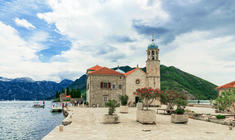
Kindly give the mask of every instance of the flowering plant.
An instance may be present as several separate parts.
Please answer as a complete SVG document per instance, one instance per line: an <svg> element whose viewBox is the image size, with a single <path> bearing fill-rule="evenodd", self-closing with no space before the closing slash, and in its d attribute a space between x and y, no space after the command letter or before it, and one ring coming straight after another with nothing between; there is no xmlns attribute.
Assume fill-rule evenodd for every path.
<svg viewBox="0 0 235 140"><path fill-rule="evenodd" d="M135 93L137 97L138 96L142 101L145 108L146 106L147 111L149 106L155 99L157 99L158 96L159 98L162 92L161 93L160 89L152 89L151 87L149 88L141 88L137 89Z"/></svg>
<svg viewBox="0 0 235 140"><path fill-rule="evenodd" d="M167 111L170 115L174 110L174 109L175 104L177 107L177 111L185 113L184 112L184 108L187 104L187 97L184 93L180 93L176 91L172 90L166 90L168 91L164 91L166 92L160 96L160 99L161 103L167 105ZM179 112L178 114L180 114Z"/></svg>

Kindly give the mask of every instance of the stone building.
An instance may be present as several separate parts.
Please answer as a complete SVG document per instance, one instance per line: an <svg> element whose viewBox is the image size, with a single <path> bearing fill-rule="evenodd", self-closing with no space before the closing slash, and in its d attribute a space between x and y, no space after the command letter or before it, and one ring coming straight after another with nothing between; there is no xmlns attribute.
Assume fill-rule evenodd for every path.
<svg viewBox="0 0 235 140"><path fill-rule="evenodd" d="M134 93L138 88L149 87L156 88L160 89L160 69L159 50L158 46L154 43L154 39L152 39L152 43L148 46L146 53L147 53L146 68L146 72L145 72L137 66L136 68L126 73L119 69L115 70L97 65L88 69L87 70L87 87L86 91L87 95L87 101L89 104L89 106L104 106L106 101L110 99L114 99L118 101L119 101L119 96L121 95L125 95L125 94L129 96L129 100L128 104L131 106L135 104L138 100L138 96L137 98Z"/></svg>

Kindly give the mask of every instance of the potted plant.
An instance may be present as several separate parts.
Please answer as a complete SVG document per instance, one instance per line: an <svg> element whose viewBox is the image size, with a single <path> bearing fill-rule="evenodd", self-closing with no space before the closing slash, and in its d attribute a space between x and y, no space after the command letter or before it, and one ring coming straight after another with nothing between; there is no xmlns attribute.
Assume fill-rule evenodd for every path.
<svg viewBox="0 0 235 140"><path fill-rule="evenodd" d="M161 92L160 91L159 89L145 88L138 88L135 93L141 100L143 104L143 109L137 109L136 117L137 121L143 124L155 124L156 122L156 112L154 110L150 110L149 107L149 105L155 101L156 101L157 97L159 97Z"/></svg>
<svg viewBox="0 0 235 140"><path fill-rule="evenodd" d="M185 109L184 109L187 104L187 100L184 98L178 98L176 99L175 99L174 103L177 107L177 108L173 113L172 115L171 113L171 122L174 123L187 123L188 121L188 116L187 114L183 114L185 113Z"/></svg>
<svg viewBox="0 0 235 140"><path fill-rule="evenodd" d="M122 113L128 113L128 105L127 107L128 100L128 96L126 95L121 95L119 98L121 102L120 111Z"/></svg>
<svg viewBox="0 0 235 140"><path fill-rule="evenodd" d="M114 100L108 100L105 104L106 107L108 107L108 114L105 114L104 117L104 123L107 124L112 124L119 123L119 119L117 114L114 114L115 110L115 108L119 106L121 104L117 103L117 101L113 99Z"/></svg>

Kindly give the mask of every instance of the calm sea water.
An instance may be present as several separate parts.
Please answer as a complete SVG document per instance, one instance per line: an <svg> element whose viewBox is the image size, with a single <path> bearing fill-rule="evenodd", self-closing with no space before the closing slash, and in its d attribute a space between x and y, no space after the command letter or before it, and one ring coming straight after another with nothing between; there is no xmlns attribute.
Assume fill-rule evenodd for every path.
<svg viewBox="0 0 235 140"><path fill-rule="evenodd" d="M200 100L199 99L200 103L199 104L210 104L210 100ZM192 100L188 100L188 103L194 104L198 104L198 101L198 100Z"/></svg>
<svg viewBox="0 0 235 140"><path fill-rule="evenodd" d="M63 113L51 113L50 110L53 102L47 101L44 109L42 108L34 108L32 107L35 102L33 101L0 101L0 140L40 140L58 125L60 125L62 121L64 118ZM40 103L42 104L42 100Z"/></svg>

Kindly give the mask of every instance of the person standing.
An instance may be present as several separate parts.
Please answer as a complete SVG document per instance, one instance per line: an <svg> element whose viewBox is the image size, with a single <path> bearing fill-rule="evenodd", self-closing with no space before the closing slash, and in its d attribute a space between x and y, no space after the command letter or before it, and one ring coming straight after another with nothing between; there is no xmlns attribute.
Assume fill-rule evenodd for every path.
<svg viewBox="0 0 235 140"><path fill-rule="evenodd" d="M200 104L200 100L198 100L198 104Z"/></svg>

